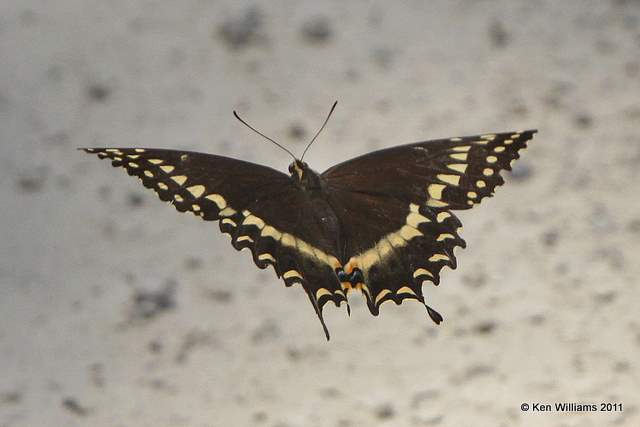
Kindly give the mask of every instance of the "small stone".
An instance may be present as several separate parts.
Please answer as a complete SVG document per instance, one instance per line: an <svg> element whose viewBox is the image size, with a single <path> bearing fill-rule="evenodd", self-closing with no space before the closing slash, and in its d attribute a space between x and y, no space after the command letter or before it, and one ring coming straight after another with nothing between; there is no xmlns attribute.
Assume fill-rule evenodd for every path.
<svg viewBox="0 0 640 427"><path fill-rule="evenodd" d="M62 406L70 412L78 416L87 416L90 411L86 408L80 405L76 399L72 397L68 397L62 400Z"/></svg>
<svg viewBox="0 0 640 427"><path fill-rule="evenodd" d="M328 19L324 17L314 17L303 24L301 32L304 40L312 44L319 44L326 43L330 39L332 32L330 24Z"/></svg>
<svg viewBox="0 0 640 427"><path fill-rule="evenodd" d="M574 117L574 121L577 127L584 129L586 129L591 128L593 124L593 120L592 116L587 113L579 113Z"/></svg>
<svg viewBox="0 0 640 427"><path fill-rule="evenodd" d="M103 84L95 83L87 87L87 95L90 100L96 102L100 103L101 102L105 102L109 97L111 93L111 89Z"/></svg>
<svg viewBox="0 0 640 427"><path fill-rule="evenodd" d="M139 207L143 205L145 200L143 195L139 193L135 192L129 192L127 196L127 204L131 207L135 208Z"/></svg>
<svg viewBox="0 0 640 427"><path fill-rule="evenodd" d="M307 135L307 132L304 126L300 123L296 122L296 123L291 124L289 128L288 133L291 138L299 141L304 139Z"/></svg>
<svg viewBox="0 0 640 427"><path fill-rule="evenodd" d="M384 403L376 408L375 411L375 415L378 419L383 420L387 420L393 418L396 414L396 412L393 406L389 403Z"/></svg>
<svg viewBox="0 0 640 427"><path fill-rule="evenodd" d="M245 48L258 43L264 39L262 34L263 18L262 12L256 6L246 9L242 16L224 22L217 30L217 34L225 43L230 49L237 50Z"/></svg>
<svg viewBox="0 0 640 427"><path fill-rule="evenodd" d="M493 321L483 321L474 326L472 330L474 333L484 335L490 334L495 331L497 324Z"/></svg>
<svg viewBox="0 0 640 427"><path fill-rule="evenodd" d="M494 20L491 24L489 28L489 36L491 44L495 48L504 48L508 45L510 36L506 30L504 26L501 21Z"/></svg>

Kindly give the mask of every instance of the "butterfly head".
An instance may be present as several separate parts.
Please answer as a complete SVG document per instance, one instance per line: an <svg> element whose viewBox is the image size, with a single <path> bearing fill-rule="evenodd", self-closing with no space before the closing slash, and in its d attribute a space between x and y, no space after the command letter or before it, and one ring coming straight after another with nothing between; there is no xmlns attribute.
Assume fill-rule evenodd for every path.
<svg viewBox="0 0 640 427"><path fill-rule="evenodd" d="M305 162L296 159L294 162L289 165L289 171L292 179L296 185L308 191L315 191L320 190L323 186L323 181L319 174L314 171Z"/></svg>
<svg viewBox="0 0 640 427"><path fill-rule="evenodd" d="M302 182L305 172L309 170L308 164L297 159L289 165L289 171L293 179L299 182Z"/></svg>

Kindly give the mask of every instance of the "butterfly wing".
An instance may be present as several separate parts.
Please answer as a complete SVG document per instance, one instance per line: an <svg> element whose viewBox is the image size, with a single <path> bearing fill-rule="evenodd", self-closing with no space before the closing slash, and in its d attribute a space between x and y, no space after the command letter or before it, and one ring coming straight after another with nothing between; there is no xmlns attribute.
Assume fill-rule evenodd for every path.
<svg viewBox="0 0 640 427"><path fill-rule="evenodd" d="M471 208L493 194L495 188L504 182L499 172L511 169L511 162L519 157L518 151L524 148L536 131L525 131L427 141L376 151L342 163L329 169L322 174L327 183L331 203L342 225L343 239L341 258L347 275L359 268L365 280L354 286L364 291L371 312L376 316L382 303L391 299L399 304L405 299L415 299L424 303L421 283L426 280L439 284L441 267L456 268L456 259L453 252L456 246L465 247L465 241L456 233L461 224L451 210ZM427 306L430 317L438 324L442 319L439 314ZM342 284L349 289L350 284Z"/></svg>
<svg viewBox="0 0 640 427"><path fill-rule="evenodd" d="M322 200L310 200L293 183L289 176L267 167L225 157L193 152L171 150L132 148L86 148L86 152L97 154L101 158L112 160L112 166L125 168L128 173L138 177L144 186L155 191L161 200L169 202L180 212L190 212L208 221L219 220L220 231L230 235L232 245L238 250L249 248L256 264L260 269L271 265L287 286L301 283L319 317L328 339L328 332L322 317L322 308L329 300L338 305L347 300L333 270L339 265L336 258L335 223L326 220L329 207L322 204Z"/></svg>

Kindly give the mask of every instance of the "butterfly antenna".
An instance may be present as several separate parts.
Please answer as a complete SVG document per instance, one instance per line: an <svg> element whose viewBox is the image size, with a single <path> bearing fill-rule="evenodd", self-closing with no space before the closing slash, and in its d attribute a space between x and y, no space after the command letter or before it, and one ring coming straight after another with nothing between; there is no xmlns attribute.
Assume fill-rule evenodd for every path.
<svg viewBox="0 0 640 427"><path fill-rule="evenodd" d="M308 144L303 152L302 156L301 157L301 162L304 157L307 151L322 131L326 125L334 110L336 106L338 101L335 101L332 107L320 129L317 132L310 142Z"/></svg>
<svg viewBox="0 0 640 427"><path fill-rule="evenodd" d="M274 144L289 154L295 160L297 159L296 158L294 154L283 146L271 138L265 135L250 125L239 116L235 110L234 109L233 113L236 119L237 119L243 124L253 131Z"/></svg>

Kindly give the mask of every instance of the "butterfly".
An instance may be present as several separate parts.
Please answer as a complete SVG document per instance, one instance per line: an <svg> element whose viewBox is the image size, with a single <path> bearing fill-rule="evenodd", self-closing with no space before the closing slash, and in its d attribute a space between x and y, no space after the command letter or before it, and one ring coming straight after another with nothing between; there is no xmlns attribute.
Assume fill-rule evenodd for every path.
<svg viewBox="0 0 640 427"><path fill-rule="evenodd" d="M469 209L492 195L496 187L504 183L501 171L511 169L511 164L537 131L531 130L430 140L374 151L336 165L319 174L303 161L306 152L326 124L336 103L299 160L288 150L248 125L233 111L240 121L289 153L294 159L287 174L268 167L232 158L196 152L147 148L82 148L138 177L144 186L155 191L160 199L171 203L179 212L190 212L206 221L219 221L219 230L230 235L233 247L238 250L249 249L256 265L262 269L271 266L286 285L301 284L319 319L328 340L329 332L323 318L323 308L329 301L339 306L345 303L349 314L348 293L357 290L363 294L370 312L378 316L381 304L390 301L400 304L406 299L417 300L424 305L430 318L438 325L443 317L426 303L421 284L426 281L439 285L441 269L445 266L455 269L457 264L453 248L467 246L459 234L461 223L452 211Z"/></svg>

